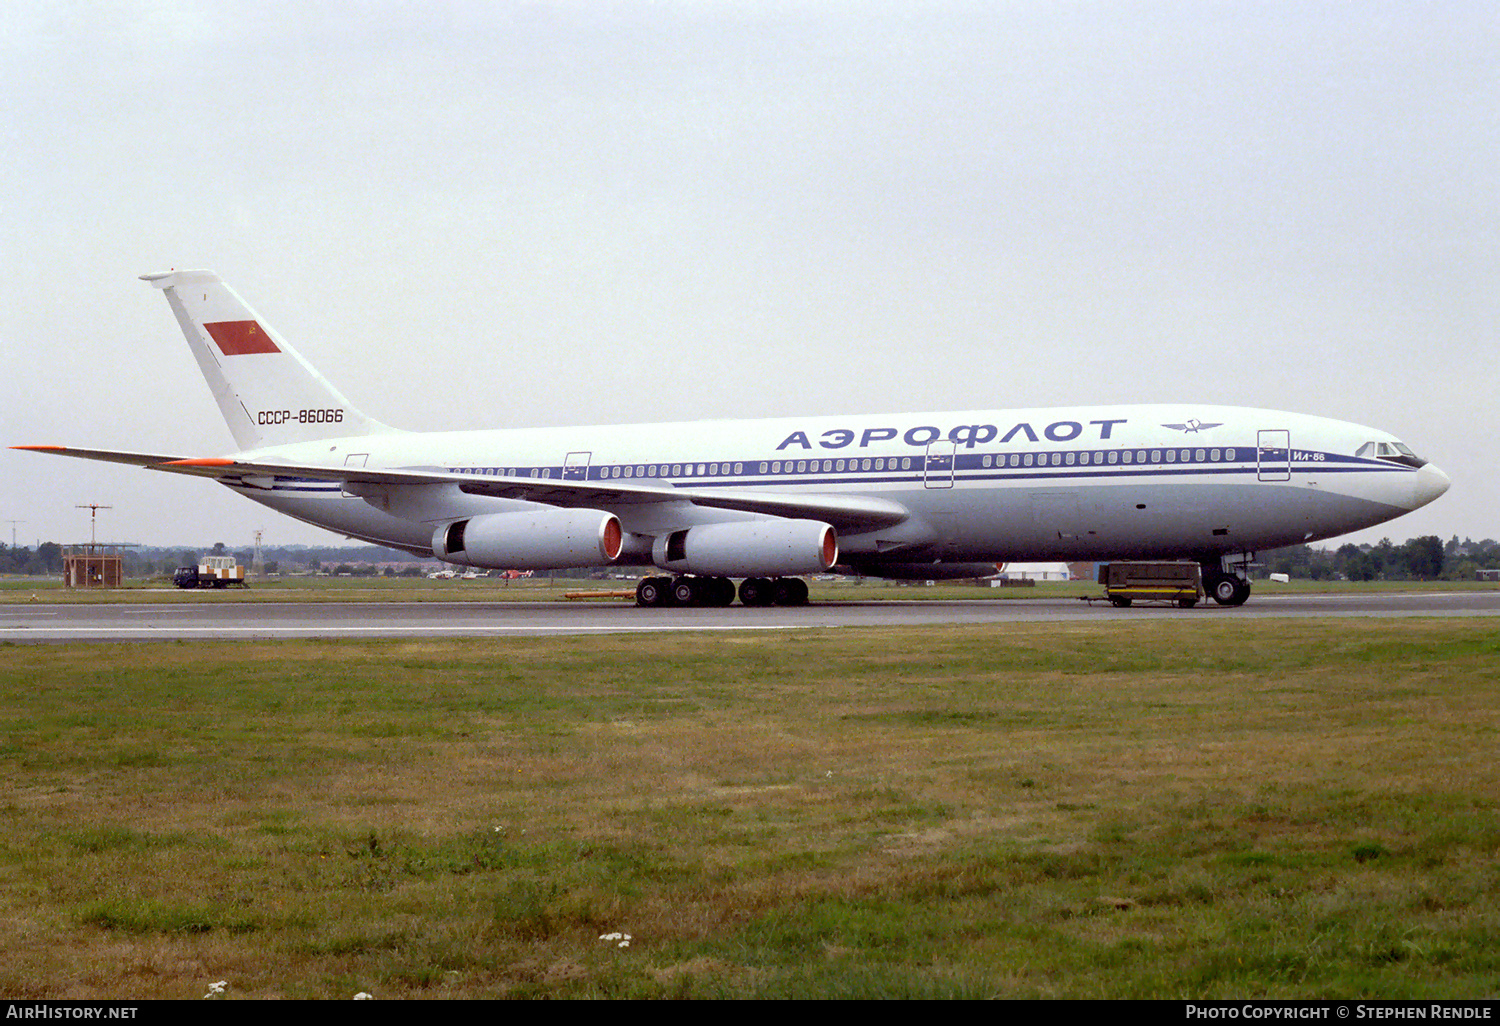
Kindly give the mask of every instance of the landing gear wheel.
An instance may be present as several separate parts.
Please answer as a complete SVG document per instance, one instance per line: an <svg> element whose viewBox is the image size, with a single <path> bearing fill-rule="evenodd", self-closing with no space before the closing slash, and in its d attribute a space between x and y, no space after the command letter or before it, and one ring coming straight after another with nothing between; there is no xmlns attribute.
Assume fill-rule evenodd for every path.
<svg viewBox="0 0 1500 1026"><path fill-rule="evenodd" d="M1251 586L1249 581L1234 574L1220 573L1206 583L1207 589L1216 603L1225 606L1238 606L1244 604L1250 594Z"/></svg>
<svg viewBox="0 0 1500 1026"><path fill-rule="evenodd" d="M715 577L707 579L707 594L704 599L704 604L717 607L728 607L733 603L736 592L733 582L728 577Z"/></svg>
<svg viewBox="0 0 1500 1026"><path fill-rule="evenodd" d="M1220 573L1205 581L1205 588L1216 603L1220 605L1232 605L1237 591L1237 578L1233 575Z"/></svg>
<svg viewBox="0 0 1500 1026"><path fill-rule="evenodd" d="M807 604L809 595L807 583L799 578L779 578L774 582L776 604L784 606L803 606Z"/></svg>
<svg viewBox="0 0 1500 1026"><path fill-rule="evenodd" d="M700 587L699 580L691 577L679 577L672 582L672 594L676 604L682 606L693 606L701 604L704 589Z"/></svg>
<svg viewBox="0 0 1500 1026"><path fill-rule="evenodd" d="M739 587L739 595L741 603L748 607L769 606L776 598L776 589L772 582L764 578L751 577L742 581Z"/></svg>
<svg viewBox="0 0 1500 1026"><path fill-rule="evenodd" d="M641 580L636 587L636 606L659 608L669 604L671 597L670 581L664 578L656 577L649 577Z"/></svg>

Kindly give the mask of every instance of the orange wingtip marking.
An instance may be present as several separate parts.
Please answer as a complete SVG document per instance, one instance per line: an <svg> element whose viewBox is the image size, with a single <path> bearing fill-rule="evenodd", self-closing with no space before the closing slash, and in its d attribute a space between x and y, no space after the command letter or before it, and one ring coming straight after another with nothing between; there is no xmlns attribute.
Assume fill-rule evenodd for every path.
<svg viewBox="0 0 1500 1026"><path fill-rule="evenodd" d="M217 467L233 466L236 461L224 458L196 458L180 460L169 461L161 465L168 466L184 466Z"/></svg>
<svg viewBox="0 0 1500 1026"><path fill-rule="evenodd" d="M54 445L19 445L9 447L15 450L38 451L63 451L66 447Z"/></svg>

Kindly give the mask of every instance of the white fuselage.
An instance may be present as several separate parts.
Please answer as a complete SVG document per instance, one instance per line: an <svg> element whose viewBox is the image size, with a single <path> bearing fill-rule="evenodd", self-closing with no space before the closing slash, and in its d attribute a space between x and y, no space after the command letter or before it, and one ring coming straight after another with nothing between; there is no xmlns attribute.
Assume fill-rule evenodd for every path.
<svg viewBox="0 0 1500 1026"><path fill-rule="evenodd" d="M1395 442L1387 432L1335 420L1261 409L1163 405L820 417L669 424L424 433L392 432L275 446L238 454L243 461L454 472L486 478L551 479L676 491L867 497L899 505L910 513L902 522L868 530L840 531L842 561L877 570L884 563L1215 557L1331 537L1388 521L1434 499L1448 487L1447 477L1434 466L1355 454L1371 442ZM229 487L272 508L348 536L428 552L434 527L461 517L537 508L534 502L467 493L459 485L348 494L337 482L266 477ZM760 515L670 500L606 505L629 533L642 539L703 524L755 518Z"/></svg>

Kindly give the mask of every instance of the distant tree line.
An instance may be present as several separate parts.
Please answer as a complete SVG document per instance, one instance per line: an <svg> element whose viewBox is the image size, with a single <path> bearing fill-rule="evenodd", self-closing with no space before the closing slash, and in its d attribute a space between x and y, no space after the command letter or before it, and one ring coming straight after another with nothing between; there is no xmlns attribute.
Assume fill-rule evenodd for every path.
<svg viewBox="0 0 1500 1026"><path fill-rule="evenodd" d="M417 577L444 564L432 557L423 557L379 546L263 546L260 552L266 574L327 574L360 577L389 576ZM197 565L204 555L233 555L249 572L254 560L254 547L231 548L219 541L210 546L195 548L140 546L115 549L122 558L126 578L169 577L178 566ZM25 547L12 548L0 542L0 574L39 575L61 575L63 568L63 547L55 542L40 543L35 550ZM584 579L599 573L621 571L621 567L565 569L537 575L562 579Z"/></svg>
<svg viewBox="0 0 1500 1026"><path fill-rule="evenodd" d="M268 573L333 571L338 564L350 564L351 570L367 565L437 563L431 556L424 560L408 553L377 546L328 546L322 547L281 546L262 548L261 555ZM249 568L254 558L254 547L232 549L221 542L200 548L137 546L113 550L122 556L126 576L138 578L171 574L178 566L197 565L203 555L234 555L239 563ZM40 543L34 550L25 546L13 548L0 542L0 573L35 575L61 574L63 567L63 547L56 542ZM367 572L372 575L382 572L376 565Z"/></svg>
<svg viewBox="0 0 1500 1026"><path fill-rule="evenodd" d="M1305 545L1265 552L1259 556L1266 572L1285 573L1294 578L1321 580L1473 580L1480 569L1500 569L1500 543L1493 539L1478 541L1454 536L1445 543L1434 534L1411 539L1398 545L1387 538L1375 545L1346 543L1334 549L1316 548Z"/></svg>
<svg viewBox="0 0 1500 1026"><path fill-rule="evenodd" d="M1431 534L1398 544L1386 539L1374 545L1345 544L1334 549L1299 546L1260 553L1264 573L1285 573L1294 578L1318 580L1472 580L1479 569L1500 569L1500 542L1490 538L1480 541L1454 536L1445 543ZM261 553L267 573L325 573L358 576L416 576L438 561L379 546L263 546ZM229 549L222 541L206 548L168 548L144 546L122 549L126 577L169 576L176 567L197 564L200 556L232 554L248 569L253 563L254 548ZM0 545L0 574L57 575L63 571L63 548L48 541L33 548ZM556 571L550 575L559 578L585 578L613 567Z"/></svg>
<svg viewBox="0 0 1500 1026"><path fill-rule="evenodd" d="M62 555L62 547L56 543L40 543L35 550L25 547L12 548L4 543L0 543L0 573L34 575L61 574L63 566Z"/></svg>

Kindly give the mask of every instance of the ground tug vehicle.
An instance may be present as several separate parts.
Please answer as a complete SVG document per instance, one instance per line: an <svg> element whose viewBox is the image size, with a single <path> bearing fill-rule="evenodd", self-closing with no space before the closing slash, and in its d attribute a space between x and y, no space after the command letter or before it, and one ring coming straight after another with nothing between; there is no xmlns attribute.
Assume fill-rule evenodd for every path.
<svg viewBox="0 0 1500 1026"><path fill-rule="evenodd" d="M1110 602L1117 607L1128 607L1136 600L1170 601L1183 608L1191 608L1204 598L1201 568L1197 563L1184 561L1160 562L1132 562L1101 563L1098 570L1098 582L1104 585Z"/></svg>

